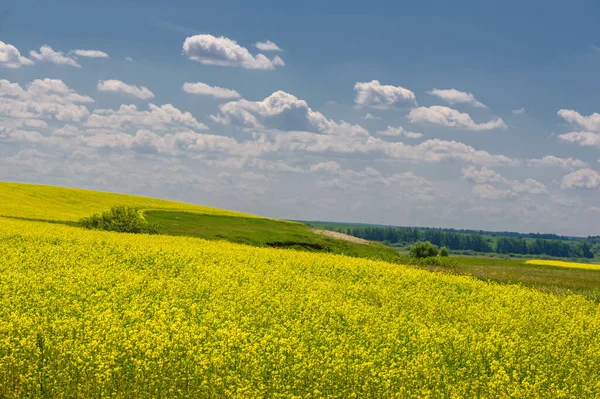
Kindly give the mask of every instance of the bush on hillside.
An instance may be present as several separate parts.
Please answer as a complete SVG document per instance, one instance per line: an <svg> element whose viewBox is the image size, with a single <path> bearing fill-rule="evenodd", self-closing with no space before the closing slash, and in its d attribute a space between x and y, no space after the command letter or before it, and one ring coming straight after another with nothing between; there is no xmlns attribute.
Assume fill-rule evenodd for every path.
<svg viewBox="0 0 600 399"><path fill-rule="evenodd" d="M130 233L159 234L159 225L152 223L148 223L140 214L138 209L124 206L115 206L108 211L85 218L80 219L79 223L83 227L91 229Z"/></svg>
<svg viewBox="0 0 600 399"><path fill-rule="evenodd" d="M442 247L439 252L439 256L442 257L447 257L449 256L449 252L447 248L446 247Z"/></svg>
<svg viewBox="0 0 600 399"><path fill-rule="evenodd" d="M425 242L418 242L413 245L410 250L410 257L419 259L420 258L434 257L438 255L438 247L427 241Z"/></svg>
<svg viewBox="0 0 600 399"><path fill-rule="evenodd" d="M449 269L458 267L458 262L454 259L448 257L432 256L434 257L418 258L411 258L408 263L412 265L423 267L432 267L447 268Z"/></svg>

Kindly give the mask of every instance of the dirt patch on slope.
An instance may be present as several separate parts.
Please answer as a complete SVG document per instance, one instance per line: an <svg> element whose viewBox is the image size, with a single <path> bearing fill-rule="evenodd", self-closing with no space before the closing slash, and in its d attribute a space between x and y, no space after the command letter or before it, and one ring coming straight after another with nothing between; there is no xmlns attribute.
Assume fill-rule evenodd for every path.
<svg viewBox="0 0 600 399"><path fill-rule="evenodd" d="M315 233L333 238L352 242L362 244L370 245L371 243L370 241L360 238L345 234L333 231L317 229L312 229Z"/></svg>

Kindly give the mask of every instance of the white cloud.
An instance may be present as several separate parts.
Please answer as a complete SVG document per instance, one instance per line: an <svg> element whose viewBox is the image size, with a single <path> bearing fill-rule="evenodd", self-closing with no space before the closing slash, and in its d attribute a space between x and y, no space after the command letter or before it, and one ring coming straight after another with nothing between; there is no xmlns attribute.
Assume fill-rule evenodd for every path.
<svg viewBox="0 0 600 399"><path fill-rule="evenodd" d="M462 175L466 180L481 184L486 183L507 183L508 180L501 175L494 171L486 167L479 169L473 166L468 166L462 169Z"/></svg>
<svg viewBox="0 0 600 399"><path fill-rule="evenodd" d="M565 207L577 207L581 206L581 199L577 198L572 198L568 196L561 192L554 192L551 196L552 203Z"/></svg>
<svg viewBox="0 0 600 399"><path fill-rule="evenodd" d="M153 104L149 104L149 111L139 111L135 105L121 105L118 110L106 109L95 109L84 125L87 127L93 127L119 130L144 127L154 130L163 131L175 129L183 130L187 129L202 130L208 129L207 126L197 120L188 112L183 112L170 104L166 104L159 107Z"/></svg>
<svg viewBox="0 0 600 399"><path fill-rule="evenodd" d="M561 187L569 189L575 189L580 188L595 189L600 187L600 174L594 170L587 168L581 169L571 173L563 177Z"/></svg>
<svg viewBox="0 0 600 399"><path fill-rule="evenodd" d="M24 65L32 65L34 62L27 58L22 56L18 49L14 46L10 44L0 41L0 68L9 68L14 69L19 68Z"/></svg>
<svg viewBox="0 0 600 399"><path fill-rule="evenodd" d="M500 117L484 123L475 123L469 114L460 112L451 108L443 106L432 106L430 107L423 107L413 108L409 114L409 120L413 123L426 123L435 124L452 127L462 128L473 131L482 131L496 129L507 129L507 126Z"/></svg>
<svg viewBox="0 0 600 399"><path fill-rule="evenodd" d="M403 87L387 85L381 85L379 81L374 80L370 82L357 82L354 87L355 92L356 92L355 103L360 106L370 107L384 109L390 108L396 106L407 106L416 105L416 98L413 92Z"/></svg>
<svg viewBox="0 0 600 399"><path fill-rule="evenodd" d="M258 129L274 129L285 131L319 132L324 134L355 135L367 136L369 132L357 125L351 125L345 122L337 123L328 119L322 114L311 109L306 102L288 93L282 91L278 91L261 101L254 102L243 99L226 103L219 107L219 114L210 117L215 121L222 124L235 124L241 126Z"/></svg>
<svg viewBox="0 0 600 399"><path fill-rule="evenodd" d="M226 125L231 124L243 127L257 138L253 145L256 151L273 153L286 152L333 153L346 154L363 154L379 158L398 159L414 162L437 163L449 160L455 160L484 166L517 166L519 161L503 155L497 155L476 149L460 142L435 139L425 141L417 145L409 145L402 142L390 142L371 136L366 130L359 126L327 119L324 115L311 109L306 102L290 94L280 91L273 94L262 101L253 102L244 99L227 103L220 106L220 112L210 117L215 121Z"/></svg>
<svg viewBox="0 0 600 399"><path fill-rule="evenodd" d="M230 137L198 133L187 131L166 134L162 136L146 129L139 129L133 134L129 134L117 132L96 132L83 136L79 135L76 139L82 144L89 147L99 149L128 150L139 153L152 154L161 154L175 156L193 153L229 153L234 151L239 145L236 140Z"/></svg>
<svg viewBox="0 0 600 399"><path fill-rule="evenodd" d="M128 56L124 58L126 59L125 60L129 62L133 62L134 61L132 57Z"/></svg>
<svg viewBox="0 0 600 399"><path fill-rule="evenodd" d="M524 181L512 180L507 179L498 173L486 167L479 169L472 166L468 166L462 169L462 175L467 180L485 186L478 188L477 194L482 198L487 195L491 197L496 195L500 198L507 198L504 191L508 190L514 193L510 195L523 193L530 194L543 194L547 193L547 186L533 179L528 178ZM498 189L494 187L495 192L489 189L491 183L503 184L509 188L505 189Z"/></svg>
<svg viewBox="0 0 600 399"><path fill-rule="evenodd" d="M558 111L558 115L564 119L568 122L576 125L585 130L592 131L600 131L600 113L594 113L588 116L584 116L577 112L573 110L562 109Z"/></svg>
<svg viewBox="0 0 600 399"><path fill-rule="evenodd" d="M86 118L89 113L86 107L79 104L95 102L92 98L77 93L60 80L54 79L36 79L28 84L27 88L23 89L20 85L4 80L0 80L0 116L19 119L45 119L52 118L64 121L80 121Z"/></svg>
<svg viewBox="0 0 600 399"><path fill-rule="evenodd" d="M388 126L386 130L376 132L377 135L386 136L403 136L407 138L417 139L422 137L423 135L422 133L414 132L410 132L401 127L396 127Z"/></svg>
<svg viewBox="0 0 600 399"><path fill-rule="evenodd" d="M241 46L235 41L225 37L216 37L209 34L204 34L187 37L183 45L183 52L188 58L205 64L212 65L235 67L240 67L248 69L256 69L271 70L281 64L278 59L273 61L268 59L265 55L259 54L255 56L250 53L246 48Z"/></svg>
<svg viewBox="0 0 600 399"><path fill-rule="evenodd" d="M148 88L144 86L140 86L130 85L122 81L118 80L110 79L112 80L102 80L98 81L97 86L97 91L120 93L135 97L144 100L154 98L154 94Z"/></svg>
<svg viewBox="0 0 600 399"><path fill-rule="evenodd" d="M411 172L397 173L386 176L376 169L371 167L365 167L363 170L357 171L350 169L343 169L336 161L329 161L312 165L310 171L319 173L320 177L317 183L320 187L345 191L358 191L367 192L369 186L377 186L382 189L402 189L402 194L397 194L397 198L410 198L411 200L426 201L431 201L436 196L436 191L430 181Z"/></svg>
<svg viewBox="0 0 600 399"><path fill-rule="evenodd" d="M513 184L512 190L517 193L540 194L547 194L547 186L533 179L529 178L524 181Z"/></svg>
<svg viewBox="0 0 600 399"><path fill-rule="evenodd" d="M61 52L54 51L49 45L44 45L40 47L39 53L32 49L30 52L30 56L40 61L49 62L58 65L67 65L79 68L81 65L74 59L66 56Z"/></svg>
<svg viewBox="0 0 600 399"><path fill-rule="evenodd" d="M95 101L89 96L83 96L70 89L62 80L45 78L46 79L36 79L29 84L27 88L27 92L30 98L43 98L50 101L50 100L62 103L91 103Z"/></svg>
<svg viewBox="0 0 600 399"><path fill-rule="evenodd" d="M547 155L542 158L538 159L532 159L528 161L527 165L533 167L556 167L566 169L584 168L587 167L587 163L581 160L572 158L562 158L550 155Z"/></svg>
<svg viewBox="0 0 600 399"><path fill-rule="evenodd" d="M285 63L283 59L279 56L275 56L272 60L273 65L276 66L285 66Z"/></svg>
<svg viewBox="0 0 600 399"><path fill-rule="evenodd" d="M382 118L380 117L376 117L370 113L366 113L361 119L366 120L377 120Z"/></svg>
<svg viewBox="0 0 600 399"><path fill-rule="evenodd" d="M283 51L282 49L278 47L275 43L269 40L267 40L267 41L255 43L255 47L262 51L275 51L279 52Z"/></svg>
<svg viewBox="0 0 600 399"><path fill-rule="evenodd" d="M559 139L564 142L569 143L576 143L582 146L591 146L600 147L600 134L591 132L572 132L559 135Z"/></svg>
<svg viewBox="0 0 600 399"><path fill-rule="evenodd" d="M327 161L323 162L320 162L311 166L310 169L311 172L321 172L321 171L329 173L333 173L341 171L342 169L341 165L338 162L334 161Z"/></svg>
<svg viewBox="0 0 600 399"><path fill-rule="evenodd" d="M110 58L108 54L102 51L98 50L97 50L96 50L74 49L76 50L71 50L71 53L73 53L78 56L92 58Z"/></svg>
<svg viewBox="0 0 600 399"><path fill-rule="evenodd" d="M477 100L476 99L473 94L465 92L460 91L455 89L433 89L427 93L438 97L452 105L457 104L467 104L479 108L487 108L487 106Z"/></svg>
<svg viewBox="0 0 600 399"><path fill-rule="evenodd" d="M19 129L8 129L0 128L0 139L4 142L18 142L39 143L43 142L46 138L37 131L30 131Z"/></svg>
<svg viewBox="0 0 600 399"><path fill-rule="evenodd" d="M524 107L520 107L522 108L512 110L512 114L515 115L525 115L526 113L526 109Z"/></svg>
<svg viewBox="0 0 600 399"><path fill-rule="evenodd" d="M186 82L183 86L183 90L188 93L193 94L205 95L209 95L219 99L227 99L240 98L241 96L237 91L216 86L210 86L206 84L201 82L193 83Z"/></svg>
<svg viewBox="0 0 600 399"><path fill-rule="evenodd" d="M506 189L499 189L488 184L480 184L474 186L472 190L473 194L479 198L483 199L494 200L499 200L511 198L515 197L515 193L510 190Z"/></svg>
<svg viewBox="0 0 600 399"><path fill-rule="evenodd" d="M248 180L254 182L268 182L272 181L266 176L264 174L250 171L246 172L240 173L240 177L245 180Z"/></svg>

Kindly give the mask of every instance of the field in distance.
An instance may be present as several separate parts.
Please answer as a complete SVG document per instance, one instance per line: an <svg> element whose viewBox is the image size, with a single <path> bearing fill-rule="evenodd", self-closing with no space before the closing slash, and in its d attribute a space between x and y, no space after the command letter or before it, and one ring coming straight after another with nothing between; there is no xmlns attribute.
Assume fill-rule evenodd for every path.
<svg viewBox="0 0 600 399"><path fill-rule="evenodd" d="M540 291L564 295L573 293L582 295L590 299L600 303L600 265L570 263L566 262L542 260L536 261L532 260L504 259L468 256L451 256L456 265L450 269L437 267L425 267L425 269L432 271L472 276L484 281L491 281L504 284L515 284L533 288Z"/></svg>

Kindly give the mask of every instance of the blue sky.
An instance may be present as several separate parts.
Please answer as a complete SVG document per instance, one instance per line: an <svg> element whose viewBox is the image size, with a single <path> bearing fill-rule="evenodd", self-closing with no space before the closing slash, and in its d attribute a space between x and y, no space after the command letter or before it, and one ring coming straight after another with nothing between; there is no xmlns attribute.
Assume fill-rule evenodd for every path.
<svg viewBox="0 0 600 399"><path fill-rule="evenodd" d="M553 232L582 235L595 234L600 219L598 150L600 146L600 4L596 1L514 1L326 2L234 1L202 2L30 0L0 0L0 179L64 185L149 195L224 207L276 217L505 230ZM282 52L256 47L269 40Z"/></svg>

